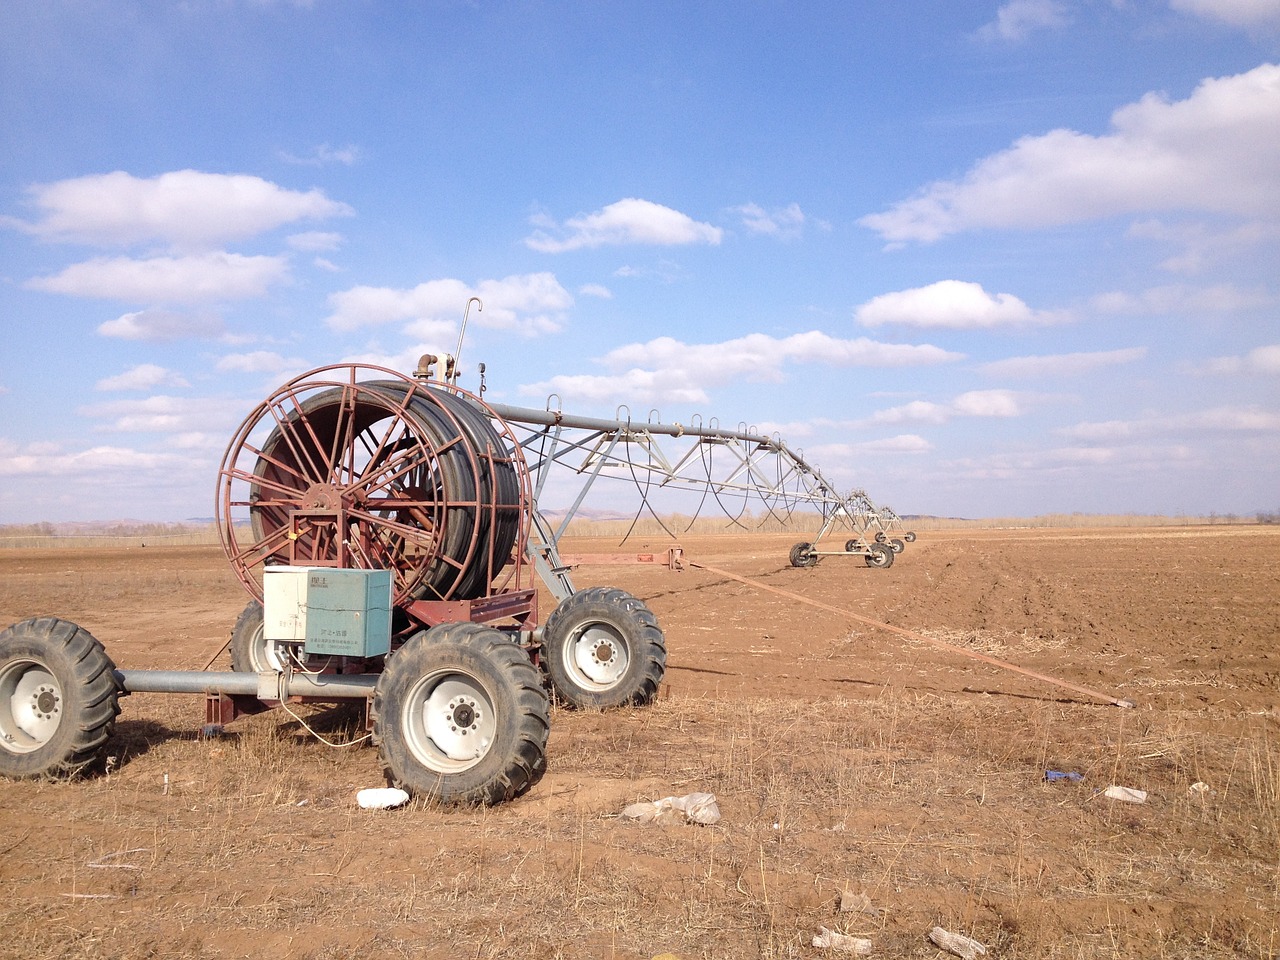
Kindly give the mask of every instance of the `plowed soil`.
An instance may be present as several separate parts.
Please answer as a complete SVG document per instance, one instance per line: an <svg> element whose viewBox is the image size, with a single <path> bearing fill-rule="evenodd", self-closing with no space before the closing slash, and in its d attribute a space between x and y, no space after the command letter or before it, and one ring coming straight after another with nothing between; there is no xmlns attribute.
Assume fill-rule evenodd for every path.
<svg viewBox="0 0 1280 960"><path fill-rule="evenodd" d="M646 600L664 629L670 657L660 699L648 708L599 713L554 709L546 777L523 799L491 809L358 810L354 792L383 782L376 748L323 744L360 739L364 720L353 709L311 706L236 720L219 739L201 739L203 698L141 694L126 697L104 769L74 782L0 782L0 957L347 957L728 958L821 956L811 940L823 928L871 940L877 957L941 957L926 935L935 925L979 940L997 957L1278 957L1280 941L1280 529L1250 526L925 532L885 570L836 554L805 570L786 562L793 536L741 535L685 539L686 570L586 563L574 572L578 587L614 584ZM88 628L122 669L229 669L222 645L246 599L217 546L0 551L0 625L51 614ZM618 816L629 803L697 792L715 793L723 819L715 826L638 824ZM667 543L577 540L572 553L664 551ZM1147 791L1141 805L1107 798L1111 784ZM1041 680L964 656L974 651L1043 675ZM1083 779L1046 779L1047 770Z"/></svg>

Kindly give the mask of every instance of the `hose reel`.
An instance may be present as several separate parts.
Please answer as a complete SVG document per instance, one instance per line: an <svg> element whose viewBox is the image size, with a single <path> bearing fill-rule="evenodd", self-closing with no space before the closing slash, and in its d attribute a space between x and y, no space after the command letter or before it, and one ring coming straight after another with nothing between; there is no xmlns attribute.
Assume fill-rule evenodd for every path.
<svg viewBox="0 0 1280 960"><path fill-rule="evenodd" d="M217 516L224 549L239 579L256 599L262 599L261 567L276 564L384 569L393 571L393 603L399 607L417 600L471 600L488 595L504 565L521 562L529 512L529 478L520 448L504 423L477 397L452 385L410 379L385 368L341 364L312 371L287 383L254 409L229 442L219 470Z"/></svg>

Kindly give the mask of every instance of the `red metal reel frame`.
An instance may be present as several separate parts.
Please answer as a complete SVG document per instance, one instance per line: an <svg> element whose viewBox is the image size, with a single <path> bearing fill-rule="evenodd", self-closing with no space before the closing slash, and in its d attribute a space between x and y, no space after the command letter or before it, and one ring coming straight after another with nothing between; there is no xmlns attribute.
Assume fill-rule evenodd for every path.
<svg viewBox="0 0 1280 960"><path fill-rule="evenodd" d="M394 605L402 608L419 601L418 593L432 565L444 564L455 573L452 585L437 595L446 601L477 556L485 558L484 595L524 589L527 577L524 553L530 520L531 484L521 448L509 426L476 395L448 383L412 379L386 367L343 363L317 368L292 379L255 407L230 440L220 463L215 509L224 552L248 593L261 600L261 570L269 563L392 569ZM448 490L442 458L452 458L466 477L494 476L496 463L506 465L518 479L518 503L483 503L473 483L468 490ZM437 395L441 390L463 399L487 417L506 449L475 449L464 423ZM516 542L509 556L497 556L492 542L501 522L516 524ZM434 423L452 435L442 443L434 441L418 402L425 400ZM450 529L451 513L472 517L472 530ZM487 528L490 543L479 544L479 530ZM452 537L449 551L441 546Z"/></svg>

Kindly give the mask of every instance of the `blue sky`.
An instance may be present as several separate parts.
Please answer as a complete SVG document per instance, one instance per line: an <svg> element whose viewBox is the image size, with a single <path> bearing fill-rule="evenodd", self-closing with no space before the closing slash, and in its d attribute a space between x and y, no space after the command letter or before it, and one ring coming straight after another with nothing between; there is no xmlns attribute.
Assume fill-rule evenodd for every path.
<svg viewBox="0 0 1280 960"><path fill-rule="evenodd" d="M420 353L452 350L468 296L482 297L463 350L463 386L476 387L475 362L487 364L490 400L538 408L555 392L568 412L611 417L623 403L638 417L687 422L695 414L778 432L841 487L861 487L899 512L981 517L1054 513L1249 513L1280 508L1280 0L1011 0L1007 2L490 2L17 0L0 9L0 522L208 517L222 449L251 408L290 376L323 364L361 359L411 371Z"/></svg>

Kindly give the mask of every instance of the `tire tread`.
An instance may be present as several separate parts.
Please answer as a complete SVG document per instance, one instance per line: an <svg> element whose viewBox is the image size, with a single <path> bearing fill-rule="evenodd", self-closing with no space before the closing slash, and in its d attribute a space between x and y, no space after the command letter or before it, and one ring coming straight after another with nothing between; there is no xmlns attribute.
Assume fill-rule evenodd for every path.
<svg viewBox="0 0 1280 960"><path fill-rule="evenodd" d="M120 689L115 676L115 666L100 642L86 630L67 620L46 616L21 621L0 633L0 662L15 657L38 661L53 673L63 688L64 700L75 704L75 714L64 716L63 722L71 724L60 754L41 756L44 747L28 754L4 754L4 774L16 777L71 778L89 768L98 758L102 749L113 733L119 710Z"/></svg>
<svg viewBox="0 0 1280 960"><path fill-rule="evenodd" d="M549 734L549 703L537 672L524 650L492 628L465 622L437 627L401 648L390 660L374 692L373 709L375 718L374 741L379 746L387 782L413 794L424 795L443 803L492 805L512 800L528 792L546 772L546 745ZM430 644L452 642L488 660L513 693L517 737L497 774L478 786L458 790L449 786L446 776L408 769L406 764L392 757L383 723L395 714L394 705L387 711L387 699L394 699L392 689L404 667L396 667L396 658L404 656L407 648L413 662L429 658Z"/></svg>

